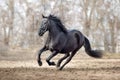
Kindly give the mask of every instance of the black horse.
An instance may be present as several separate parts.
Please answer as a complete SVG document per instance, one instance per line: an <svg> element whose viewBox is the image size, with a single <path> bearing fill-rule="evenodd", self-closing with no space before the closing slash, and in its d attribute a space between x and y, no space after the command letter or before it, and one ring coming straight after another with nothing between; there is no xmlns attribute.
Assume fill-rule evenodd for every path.
<svg viewBox="0 0 120 80"><path fill-rule="evenodd" d="M102 56L100 51L96 50L92 50L88 39L79 31L77 30L67 30L58 17L51 15L47 16L49 17L42 16L43 18L40 29L39 30L39 36L43 36L43 35L47 30L48 32L48 36L45 44L43 48L39 51L38 56L38 63L40 67L42 65L41 58L40 58L43 51L49 50L53 53L46 59L47 63L51 66L52 65L56 65L56 67L60 70L62 70L65 65L69 62L70 62L72 58L81 47L84 46L85 48L86 53L90 56L97 58L101 58ZM64 54L64 57L63 57L59 60L57 64L54 64L56 63L50 61L53 57L57 55L59 53ZM67 59L65 63L62 66L60 65L63 60L64 60Z"/></svg>

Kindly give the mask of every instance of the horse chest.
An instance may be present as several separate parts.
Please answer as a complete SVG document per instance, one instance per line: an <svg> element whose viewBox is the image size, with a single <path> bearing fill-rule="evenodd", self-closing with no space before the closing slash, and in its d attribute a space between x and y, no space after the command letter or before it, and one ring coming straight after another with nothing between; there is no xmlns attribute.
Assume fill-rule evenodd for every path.
<svg viewBox="0 0 120 80"><path fill-rule="evenodd" d="M52 51L54 50L61 51L65 45L66 39L64 40L57 38L55 39L51 39L49 45L49 50L53 50Z"/></svg>

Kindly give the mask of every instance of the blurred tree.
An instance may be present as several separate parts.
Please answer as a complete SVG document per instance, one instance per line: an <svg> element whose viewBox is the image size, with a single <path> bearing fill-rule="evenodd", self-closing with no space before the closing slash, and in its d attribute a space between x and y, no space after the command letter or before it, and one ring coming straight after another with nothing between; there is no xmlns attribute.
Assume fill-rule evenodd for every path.
<svg viewBox="0 0 120 80"><path fill-rule="evenodd" d="M2 37L0 40L2 40L4 44L8 46L15 45L15 46L18 45L21 47L28 46L26 47L37 45L39 44L42 45L44 40L43 38L39 38L37 33L42 19L41 14L43 14L47 16L51 13L61 18L61 19L66 27L72 29L78 29L82 32L86 34L85 35L89 37L90 41L92 42L92 46L101 48L109 52L116 52L120 51L118 49L120 42L119 40L120 36L120 10L120 0L75 0L77 1L69 0L43 0L3 0L2 2L1 0L0 11L0 26L1 30L0 37Z"/></svg>
<svg viewBox="0 0 120 80"><path fill-rule="evenodd" d="M4 36L4 43L5 45L9 45L10 41L11 38L12 40L13 35L12 37L13 33L14 21L14 0L7 0L6 3L7 7L8 6L7 10L3 10L2 15L2 20L3 24L2 25Z"/></svg>

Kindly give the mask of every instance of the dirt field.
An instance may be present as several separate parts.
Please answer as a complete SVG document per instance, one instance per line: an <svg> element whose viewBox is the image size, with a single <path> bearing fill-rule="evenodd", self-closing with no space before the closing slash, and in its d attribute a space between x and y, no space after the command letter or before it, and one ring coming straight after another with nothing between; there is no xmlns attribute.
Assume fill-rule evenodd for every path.
<svg viewBox="0 0 120 80"><path fill-rule="evenodd" d="M46 56L47 58L49 54L48 53L50 52L45 53L41 56L42 58L43 64L40 68L40 65L39 67L36 61L37 52L36 51L38 50L32 51L27 50L29 51L18 50L20 51L8 52L10 53L0 55L0 80L120 80L120 56L115 54L114 56L112 55L108 55L105 57L101 59L97 59L89 57L87 54L80 52L78 52L82 54L79 54L75 55L71 62L65 66L65 68L61 71L57 70L55 66L47 66L49 65L45 62ZM56 62L58 62L56 61L64 55L56 55L58 56L53 59Z"/></svg>
<svg viewBox="0 0 120 80"><path fill-rule="evenodd" d="M56 67L52 67L48 66L46 62L44 60L43 62L43 66L41 67L38 66L35 60L25 61L7 61L1 60L0 63L0 80L120 80L120 59L95 59L92 58L88 59L82 59L78 60L74 59L61 71L57 70Z"/></svg>

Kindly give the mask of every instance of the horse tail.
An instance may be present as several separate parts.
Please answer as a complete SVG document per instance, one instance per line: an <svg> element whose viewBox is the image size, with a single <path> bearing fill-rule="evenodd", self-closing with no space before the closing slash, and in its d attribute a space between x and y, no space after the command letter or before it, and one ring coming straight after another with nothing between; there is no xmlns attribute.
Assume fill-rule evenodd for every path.
<svg viewBox="0 0 120 80"><path fill-rule="evenodd" d="M99 50L92 50L91 47L89 40L85 37L85 45L84 43L85 50L86 52L89 56L97 58L101 58L102 56L102 52Z"/></svg>

